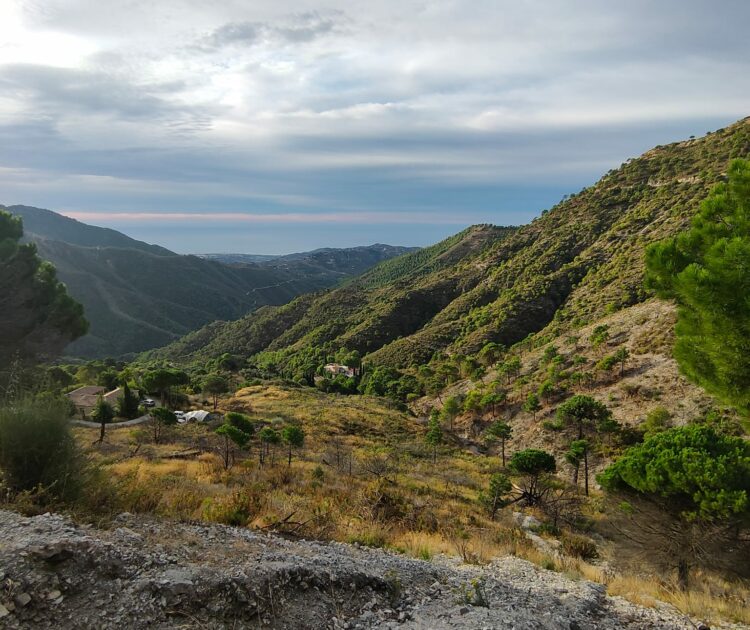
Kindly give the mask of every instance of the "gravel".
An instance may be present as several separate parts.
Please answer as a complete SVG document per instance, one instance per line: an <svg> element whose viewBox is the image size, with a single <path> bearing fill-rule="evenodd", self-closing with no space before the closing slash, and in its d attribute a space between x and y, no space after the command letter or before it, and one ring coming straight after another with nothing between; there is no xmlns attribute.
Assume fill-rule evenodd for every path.
<svg viewBox="0 0 750 630"><path fill-rule="evenodd" d="M336 543L291 540L242 528L161 521L123 513L113 528L106 530L77 525L61 515L47 514L30 518L0 510L0 627L52 629L198 628L349 629L395 628L432 630L461 628L466 629L695 629L699 625L665 604L649 609L606 595L605 587L542 569L515 557L502 557L485 566L464 565L454 558L440 557L430 563L379 550Z"/></svg>

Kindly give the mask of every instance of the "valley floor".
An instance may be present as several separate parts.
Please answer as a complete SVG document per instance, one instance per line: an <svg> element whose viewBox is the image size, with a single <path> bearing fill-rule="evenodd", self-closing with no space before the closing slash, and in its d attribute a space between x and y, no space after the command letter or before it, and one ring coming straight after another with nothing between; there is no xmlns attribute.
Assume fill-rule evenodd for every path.
<svg viewBox="0 0 750 630"><path fill-rule="evenodd" d="M511 556L498 558L486 566L466 565L440 555L430 563L381 550L343 544L288 540L242 528L171 522L122 513L109 530L81 527L59 515L47 514L29 518L1 510L0 591L0 626L11 628L171 628L352 628L447 629L451 628L580 629L658 628L663 629L693 629L699 625L665 604L646 609L619 598L606 596L604 586L571 578Z"/></svg>

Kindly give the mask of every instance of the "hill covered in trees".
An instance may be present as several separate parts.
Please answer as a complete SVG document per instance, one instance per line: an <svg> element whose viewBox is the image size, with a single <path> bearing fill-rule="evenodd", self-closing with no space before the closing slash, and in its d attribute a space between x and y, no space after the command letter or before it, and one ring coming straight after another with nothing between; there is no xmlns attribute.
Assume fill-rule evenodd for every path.
<svg viewBox="0 0 750 630"><path fill-rule="evenodd" d="M315 253L271 261L267 264L224 264L194 256L179 255L161 247L144 243L113 230L88 225L46 210L24 206L9 206L6 210L23 218L26 239L34 242L41 257L52 262L72 296L83 305L90 325L89 333L66 348L66 354L87 357L119 356L138 352L162 345L210 322L237 318L260 306L285 303L301 294L329 287L375 263L403 252L404 248L377 245L346 250L333 250L323 257Z"/></svg>
<svg viewBox="0 0 750 630"><path fill-rule="evenodd" d="M515 229L484 225L474 226L434 246L384 262L343 286L317 295L306 295L283 306L264 308L236 322L213 324L153 353L152 357L184 361L227 353L247 357L255 355L264 365L292 371L296 379L313 369L319 354L345 348L365 356L366 362L400 369L427 363L438 353L473 355L490 342L508 347L547 327L552 332L579 327L618 310L641 302L651 295L643 287L645 246L684 230L713 185L724 179L730 159L750 155L750 119L744 119L729 127L702 137L655 148L604 175L595 185L573 194L527 225Z"/></svg>

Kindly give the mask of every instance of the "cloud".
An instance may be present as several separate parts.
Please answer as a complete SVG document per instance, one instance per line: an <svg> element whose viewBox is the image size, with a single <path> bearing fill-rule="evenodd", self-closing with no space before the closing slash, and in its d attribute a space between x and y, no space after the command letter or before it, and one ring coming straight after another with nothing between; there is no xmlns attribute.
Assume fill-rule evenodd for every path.
<svg viewBox="0 0 750 630"><path fill-rule="evenodd" d="M750 43L745 26L750 20L750 2L726 0L719 9L707 0L638 0L616 4L590 0L549 0L541 11L534 3L401 0L329 0L324 9L315 0L227 0L221 3L175 0L104 3L99 0L47 0L43 3L11 0L0 5L0 187L14 201L87 212L131 213L136 219L106 219L158 231L158 221L145 215L168 213L165 223L174 226L182 212L191 215L197 231L208 229L210 215L226 226L239 222L255 230L257 217L285 225L278 238L303 240L319 225L321 239L353 238L358 219L392 221L395 237L434 238L438 232L405 227L398 216L433 222L445 235L463 221L521 222L650 146L704 133L750 113Z"/></svg>
<svg viewBox="0 0 750 630"><path fill-rule="evenodd" d="M318 38L342 29L346 17L343 11L330 11L323 13L316 11L311 11L291 15L282 22L277 24L247 21L226 23L200 38L195 45L196 49L207 52L215 52L227 46L252 46L261 42L302 43L310 42Z"/></svg>
<svg viewBox="0 0 750 630"><path fill-rule="evenodd" d="M454 226L466 224L466 217L437 217L431 212L377 212L303 213L264 213L260 214L216 211L212 212L105 212L63 211L63 215L83 221L114 223L133 222L141 224L153 222L162 223L178 223L183 226L188 223L276 224L294 224L298 225L315 224L385 225L432 225L437 224Z"/></svg>

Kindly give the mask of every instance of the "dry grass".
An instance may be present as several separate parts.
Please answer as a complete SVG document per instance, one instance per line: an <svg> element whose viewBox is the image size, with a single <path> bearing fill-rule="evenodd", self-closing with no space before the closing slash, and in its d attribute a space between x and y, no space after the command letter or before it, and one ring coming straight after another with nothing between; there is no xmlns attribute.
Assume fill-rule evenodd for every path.
<svg viewBox="0 0 750 630"><path fill-rule="evenodd" d="M428 561L440 554L459 555L469 562L484 563L498 556L514 554L551 570L607 584L610 593L647 606L666 600L687 614L750 623L747 588L704 577L703 585L688 595L671 588L667 583L647 576L616 575L584 560L539 552L516 527L506 510L491 522L476 498L500 463L496 457L476 457L457 449L443 452L435 466L423 444L423 425L378 399L329 395L314 390L258 386L242 390L224 402L223 409L247 412L256 422L269 425L300 424L307 434L304 449L296 455L290 468L281 449L275 455L275 465L260 466L255 445L249 453L237 454L235 465L227 472L213 448L219 444L209 426L192 424L173 428L164 444L151 444L143 431L112 430L104 446L93 445L94 429L77 428L77 436L100 466L100 486L90 488L90 508L113 515L121 511L152 513L164 518L195 519L276 530L312 538L333 539L392 549ZM199 446L204 453L188 459L174 456Z"/></svg>
<svg viewBox="0 0 750 630"><path fill-rule="evenodd" d="M607 582L609 594L622 596L631 601L645 605L654 605L658 601L670 603L685 614L701 618L711 623L717 623L723 620L729 620L737 623L750 624L750 599L746 585L728 582L712 575L700 574L695 576L693 588L688 592L681 591L675 583L649 576L617 575Z"/></svg>

